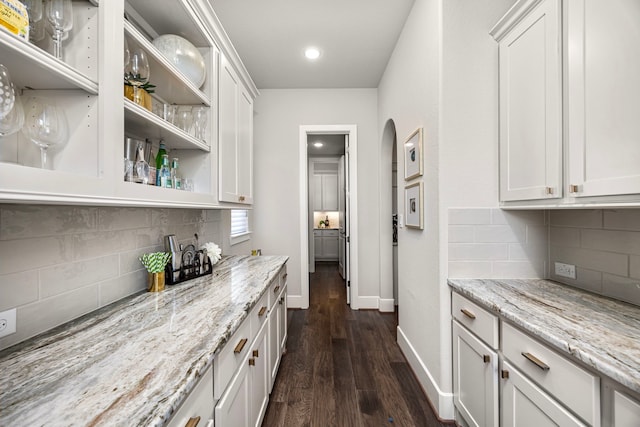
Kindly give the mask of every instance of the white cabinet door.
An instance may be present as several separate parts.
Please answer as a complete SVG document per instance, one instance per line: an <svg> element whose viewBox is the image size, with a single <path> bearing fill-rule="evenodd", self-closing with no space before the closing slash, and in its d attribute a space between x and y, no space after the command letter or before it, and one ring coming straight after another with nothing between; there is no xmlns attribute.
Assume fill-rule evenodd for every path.
<svg viewBox="0 0 640 427"><path fill-rule="evenodd" d="M339 236L323 236L323 258L329 260L339 260Z"/></svg>
<svg viewBox="0 0 640 427"><path fill-rule="evenodd" d="M454 404L470 426L485 427L498 427L498 360L497 353L473 335L469 331L454 320L453 325L453 368L454 390Z"/></svg>
<svg viewBox="0 0 640 427"><path fill-rule="evenodd" d="M270 378L269 392L271 392L275 381L279 366L286 343L287 333L287 319L286 286L278 293L278 294L269 316L269 356Z"/></svg>
<svg viewBox="0 0 640 427"><path fill-rule="evenodd" d="M559 0L543 0L520 21L508 14L491 32L499 43L499 60L500 174L500 201L530 200L561 197L562 167L562 107L561 18ZM511 22L518 22L513 27Z"/></svg>
<svg viewBox="0 0 640 427"><path fill-rule="evenodd" d="M249 370L248 359L241 364L237 374L229 384L224 394L219 401L215 409L215 426L221 426L248 427L252 426L251 421L250 400L251 402L251 371Z"/></svg>
<svg viewBox="0 0 640 427"><path fill-rule="evenodd" d="M323 211L323 188L322 183L323 185L322 175L313 175L312 179L313 189L313 203L312 203L314 211ZM316 227L319 224L315 224Z"/></svg>
<svg viewBox="0 0 640 427"><path fill-rule="evenodd" d="M206 425L208 421L213 419L214 409L213 386L213 368L210 366L178 410L171 419L168 425L170 427L184 427L192 418L200 417L202 426Z"/></svg>
<svg viewBox="0 0 640 427"><path fill-rule="evenodd" d="M287 332L287 287L285 283L280 294L280 296L277 302L278 314L278 336L280 352L282 354L284 354L286 350Z"/></svg>
<svg viewBox="0 0 640 427"><path fill-rule="evenodd" d="M236 73L227 59L221 54L219 85L219 195L220 201L235 203L252 204L252 163L253 103L251 98L244 88Z"/></svg>
<svg viewBox="0 0 640 427"><path fill-rule="evenodd" d="M320 259L324 258L323 241L323 239L322 234L318 234L314 233L314 255L316 259Z"/></svg>
<svg viewBox="0 0 640 427"><path fill-rule="evenodd" d="M521 374L507 362L503 362L503 378L501 384L502 400L501 409L502 427L516 426L521 427L583 426L587 425L576 418L570 412Z"/></svg>
<svg viewBox="0 0 640 427"><path fill-rule="evenodd" d="M321 210L328 211L338 211L338 178L337 174L329 174L327 175L322 175L322 193L323 209Z"/></svg>
<svg viewBox="0 0 640 427"><path fill-rule="evenodd" d="M269 353L268 348L269 342L267 338L268 327L265 323L258 334L252 348L249 360L252 364L250 364L251 378L251 399L250 403L251 419L251 425L257 427L261 425L263 417L267 407L269 392L269 378L270 374L269 365Z"/></svg>
<svg viewBox="0 0 640 427"><path fill-rule="evenodd" d="M640 121L638 115L640 104L640 34L637 27L640 20L640 10L637 0L616 0L604 2L593 0L572 0L567 2L568 66L568 123L569 195L574 197L632 194L640 194Z"/></svg>
<svg viewBox="0 0 640 427"><path fill-rule="evenodd" d="M613 416L614 420L613 425L616 427L637 427L640 423L640 402L637 401L623 394L618 391L614 391L614 405Z"/></svg>

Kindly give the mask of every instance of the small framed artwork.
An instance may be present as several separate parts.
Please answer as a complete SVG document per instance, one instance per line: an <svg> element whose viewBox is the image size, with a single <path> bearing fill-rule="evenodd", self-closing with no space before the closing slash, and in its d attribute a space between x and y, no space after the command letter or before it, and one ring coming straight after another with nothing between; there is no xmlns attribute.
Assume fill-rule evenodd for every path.
<svg viewBox="0 0 640 427"><path fill-rule="evenodd" d="M405 159L404 163L405 181L407 181L423 175L423 157L422 153L423 149L423 132L422 128L418 128L408 137L404 143L404 151Z"/></svg>
<svg viewBox="0 0 640 427"><path fill-rule="evenodd" d="M423 182L418 182L405 187L405 223L407 227L423 230Z"/></svg>

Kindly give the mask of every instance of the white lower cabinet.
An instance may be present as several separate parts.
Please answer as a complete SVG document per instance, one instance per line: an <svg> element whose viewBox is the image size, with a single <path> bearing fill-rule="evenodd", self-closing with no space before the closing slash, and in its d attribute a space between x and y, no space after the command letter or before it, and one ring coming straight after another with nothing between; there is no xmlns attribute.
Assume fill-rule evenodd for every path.
<svg viewBox="0 0 640 427"><path fill-rule="evenodd" d="M503 363L501 388L502 400L501 409L502 427L521 426L543 427L562 426L587 426L566 409L507 362Z"/></svg>
<svg viewBox="0 0 640 427"><path fill-rule="evenodd" d="M213 389L213 368L210 366L201 378L196 386L168 423L168 427L181 427L190 426L197 421L197 425L204 427L213 427L214 406Z"/></svg>
<svg viewBox="0 0 640 427"><path fill-rule="evenodd" d="M616 427L637 427L640 423L640 402L618 391L614 391L613 404L613 425Z"/></svg>
<svg viewBox="0 0 640 427"><path fill-rule="evenodd" d="M287 335L287 303L286 299L287 291L286 281L287 277L286 270L282 270L280 278L280 283L271 289L272 303L270 309L269 326L269 394L273 388L277 373L283 353L285 350Z"/></svg>
<svg viewBox="0 0 640 427"><path fill-rule="evenodd" d="M454 400L456 407L470 426L498 426L498 357L496 352L454 320L453 325L453 362Z"/></svg>

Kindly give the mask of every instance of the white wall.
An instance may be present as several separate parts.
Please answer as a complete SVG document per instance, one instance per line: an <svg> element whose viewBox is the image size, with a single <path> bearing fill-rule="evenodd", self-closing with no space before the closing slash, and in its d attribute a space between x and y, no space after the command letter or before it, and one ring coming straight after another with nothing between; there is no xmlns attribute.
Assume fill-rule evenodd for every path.
<svg viewBox="0 0 640 427"><path fill-rule="evenodd" d="M399 342L440 416L446 418L453 418L451 366L450 293L446 283L448 243L447 232L448 210L449 206L497 206L497 46L487 32L511 5L512 0L488 0L476 1L454 0L416 0L379 87L379 107L378 128L380 133L389 119L394 121L398 137L399 206L404 207L402 142L417 127L424 127L425 200L424 204L425 228L422 232L404 228L399 230ZM381 189L390 188L390 172L381 169ZM381 149L382 165L390 155L390 147L383 145ZM387 210L384 193L381 200L383 216Z"/></svg>
<svg viewBox="0 0 640 427"><path fill-rule="evenodd" d="M359 281L359 297L375 296L375 302L379 291L379 278L377 272L368 267L372 259L377 260L379 251L379 213L378 209L379 189L377 175L379 168L378 133L376 123L377 93L375 89L295 89L287 90L262 90L254 105L254 232L253 245L262 249L263 254L281 254L290 256L288 264L290 305L296 307L300 302L301 289L300 228L300 202L299 197L300 173L299 161L300 149L306 150L306 146L299 145L299 125L358 125L358 202L360 238L358 258L360 262ZM372 298L362 298L366 302Z"/></svg>

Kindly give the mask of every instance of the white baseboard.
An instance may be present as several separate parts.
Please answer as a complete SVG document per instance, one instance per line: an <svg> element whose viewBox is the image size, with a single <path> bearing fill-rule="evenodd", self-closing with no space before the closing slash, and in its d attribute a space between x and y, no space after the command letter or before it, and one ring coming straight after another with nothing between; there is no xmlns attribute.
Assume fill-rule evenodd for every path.
<svg viewBox="0 0 640 427"><path fill-rule="evenodd" d="M380 298L379 301L379 311L382 312L394 312L395 310L395 300L393 299L384 299Z"/></svg>
<svg viewBox="0 0 640 427"><path fill-rule="evenodd" d="M453 394L441 391L433 377L426 367L400 327L398 325L397 332L397 341L409 364L413 370L418 380L437 412L439 417L444 420L454 420L454 414Z"/></svg>
<svg viewBox="0 0 640 427"><path fill-rule="evenodd" d="M353 297L352 299L351 307L355 309L379 309L379 298L376 296L362 296L356 297L357 299L355 302ZM356 302L356 304L353 303Z"/></svg>
<svg viewBox="0 0 640 427"><path fill-rule="evenodd" d="M303 307L302 305L303 299L301 295L287 295L287 307L289 308L308 309L308 305L307 307Z"/></svg>

